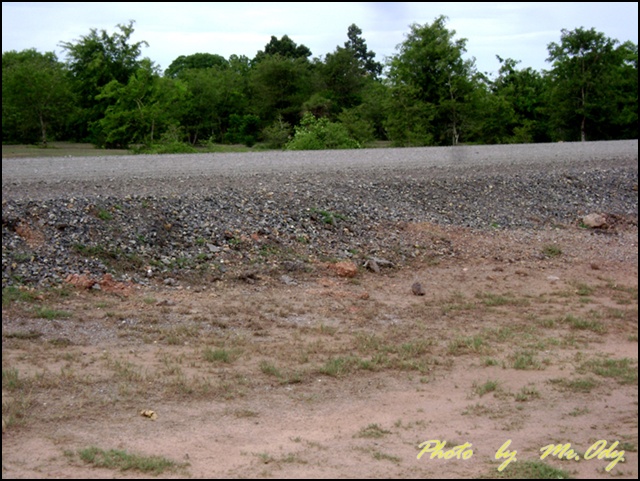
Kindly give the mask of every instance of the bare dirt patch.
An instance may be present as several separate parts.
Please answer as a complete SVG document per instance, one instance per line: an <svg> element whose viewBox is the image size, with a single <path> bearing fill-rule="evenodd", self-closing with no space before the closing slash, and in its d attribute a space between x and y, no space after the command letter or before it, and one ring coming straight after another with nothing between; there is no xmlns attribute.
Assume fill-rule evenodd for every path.
<svg viewBox="0 0 640 481"><path fill-rule="evenodd" d="M408 265L371 271L360 267L354 277L340 277L335 268L318 263L312 272L290 272L286 278L256 276L233 282L131 288L129 295L92 289L13 290L3 295L3 478L96 477L300 477L521 477L525 476L595 478L638 478L637 305L637 225L597 232L572 226L530 230L479 231L421 223L405 225L403 233L415 248L415 260ZM93 463L85 454L89 448L159 458L176 463L158 471L144 471L143 464ZM432 459L423 442L447 441L441 455L458 445L448 459ZM578 457L568 450L541 458L543 446L569 444ZM413 295L411 286L419 281L425 295ZM140 415L143 410L154 410L156 420ZM499 471L515 449L515 460ZM501 447L504 458L495 459Z"/></svg>

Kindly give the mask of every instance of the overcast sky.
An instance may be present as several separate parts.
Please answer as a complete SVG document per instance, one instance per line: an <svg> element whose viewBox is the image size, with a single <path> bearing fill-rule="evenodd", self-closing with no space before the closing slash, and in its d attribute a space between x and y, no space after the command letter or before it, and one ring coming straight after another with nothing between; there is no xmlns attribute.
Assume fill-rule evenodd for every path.
<svg viewBox="0 0 640 481"><path fill-rule="evenodd" d="M62 61L65 55L58 43L78 40L93 28L114 34L117 24L127 24L129 20L135 20L133 41L146 40L150 45L141 52L165 70L177 56L203 52L218 54L226 58L233 54L252 57L268 43L272 35L279 38L286 34L296 43L306 45L315 57L323 57L345 43L349 25L355 23L363 32L363 37L380 62L397 53L397 45L404 40L411 24L432 23L440 14L448 17L447 28L456 31L456 39L467 38L467 58L475 57L478 71L494 74L500 67L495 55L521 61L520 68L531 67L537 70L549 69L547 44L560 41L561 29L592 28L622 42L629 40L638 44L638 2L553 3L549 2L527 3L510 2L462 3L417 2L283 3L212 3L6 2L2 2L2 51L34 48L41 52L54 51Z"/></svg>

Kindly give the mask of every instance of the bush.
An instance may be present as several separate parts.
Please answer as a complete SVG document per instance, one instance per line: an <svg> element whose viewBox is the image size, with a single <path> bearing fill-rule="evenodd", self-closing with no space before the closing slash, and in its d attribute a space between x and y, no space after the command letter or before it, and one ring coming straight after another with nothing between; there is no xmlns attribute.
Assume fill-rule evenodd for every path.
<svg viewBox="0 0 640 481"><path fill-rule="evenodd" d="M339 149L347 149L360 148L361 144L350 136L348 131L342 124L330 122L327 118L316 119L312 114L306 113L301 121L300 126L295 127L295 132L294 137L284 146L288 150L316 150Z"/></svg>
<svg viewBox="0 0 640 481"><path fill-rule="evenodd" d="M197 153L196 149L188 143L184 142L185 136L182 128L176 125L170 125L157 142L149 141L144 144L129 149L134 153L139 154L169 154L192 153Z"/></svg>
<svg viewBox="0 0 640 481"><path fill-rule="evenodd" d="M291 136L292 130L291 126L288 122L284 121L280 115L272 124L264 129L262 133L265 142L268 148L273 149L279 149L283 148Z"/></svg>

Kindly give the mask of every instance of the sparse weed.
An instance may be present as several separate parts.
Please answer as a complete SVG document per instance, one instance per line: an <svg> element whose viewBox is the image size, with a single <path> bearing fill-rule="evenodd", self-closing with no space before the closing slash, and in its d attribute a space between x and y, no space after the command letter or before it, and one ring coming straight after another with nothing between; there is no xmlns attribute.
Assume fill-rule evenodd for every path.
<svg viewBox="0 0 640 481"><path fill-rule="evenodd" d="M514 369L521 370L535 370L542 369L540 362L535 359L535 355L528 351L519 351L513 355L513 361L512 365Z"/></svg>
<svg viewBox="0 0 640 481"><path fill-rule="evenodd" d="M232 362L232 354L228 350L224 349L216 349L206 348L203 353L204 359L209 362L219 362L228 363Z"/></svg>
<svg viewBox="0 0 640 481"><path fill-rule="evenodd" d="M540 394L537 389L533 386L523 386L520 391L516 394L515 399L518 402L524 402L532 400L540 397Z"/></svg>
<svg viewBox="0 0 640 481"><path fill-rule="evenodd" d="M560 256L562 253L562 249L558 246L554 244L547 244L542 247L542 253L547 257L552 258Z"/></svg>
<svg viewBox="0 0 640 481"><path fill-rule="evenodd" d="M481 397L489 392L493 392L497 390L499 385L498 381L493 380L489 380L484 383L485 384L479 385L476 383L473 384L474 391L477 395Z"/></svg>
<svg viewBox="0 0 640 481"><path fill-rule="evenodd" d="M491 472L490 478L509 479L570 479L571 477L567 471L550 466L540 461L518 461L520 462L510 463L502 472Z"/></svg>
<svg viewBox="0 0 640 481"><path fill-rule="evenodd" d="M356 358L350 357L340 357L336 358L332 358L326 361L324 365L319 368L319 372L322 374L333 377L340 377L349 373L356 367L358 363Z"/></svg>
<svg viewBox="0 0 640 481"><path fill-rule="evenodd" d="M575 417L587 414L591 411L590 410L589 408L581 408L575 407L569 414L570 416Z"/></svg>
<svg viewBox="0 0 640 481"><path fill-rule="evenodd" d="M364 438L379 438L383 437L387 434L391 434L391 431L386 430L381 427L376 423L373 423L362 429L353 437Z"/></svg>
<svg viewBox="0 0 640 481"><path fill-rule="evenodd" d="M480 336L477 335L472 337L458 337L448 343L448 353L452 355L456 356L464 354L468 352L481 353L484 349L484 339Z"/></svg>

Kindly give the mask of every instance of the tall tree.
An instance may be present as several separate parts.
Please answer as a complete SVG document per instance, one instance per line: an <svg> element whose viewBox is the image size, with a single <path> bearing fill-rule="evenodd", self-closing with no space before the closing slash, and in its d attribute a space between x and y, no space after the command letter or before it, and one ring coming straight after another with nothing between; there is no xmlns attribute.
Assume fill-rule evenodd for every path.
<svg viewBox="0 0 640 481"><path fill-rule="evenodd" d="M473 139L484 143L523 143L548 141L546 117L544 113L546 91L546 83L541 74L531 68L517 69L519 61L497 57L501 65L496 79L492 81L488 80L479 83L487 88L482 95L480 111L483 115L476 120L476 134Z"/></svg>
<svg viewBox="0 0 640 481"><path fill-rule="evenodd" d="M553 107L551 115L556 127L555 136L564 140L572 140L578 138L582 141L603 137L598 132L606 124L612 122L616 110L610 96L616 85L621 79L620 71L624 64L624 52L616 48L618 41L607 37L594 29L578 28L572 31L562 29L560 43L551 42L548 46L549 57L547 61L552 62L553 67L550 73L552 81L551 103ZM637 89L635 102L637 105Z"/></svg>
<svg viewBox="0 0 640 481"><path fill-rule="evenodd" d="M397 102L392 106L392 117L418 115L417 127L424 132L413 129L414 141L422 135L425 142L434 142L438 144L457 144L464 135L464 124L469 113L469 102L474 86L475 60L463 60L462 55L465 51L466 39L454 40L455 31L446 29L446 16L438 16L432 24L419 25L413 23L405 40L399 47L400 52L391 58L389 78L395 91L393 97ZM390 125L406 125L411 123L411 118L401 119L390 119ZM400 143L406 142L401 131L394 128L393 134ZM414 102L421 104L406 108Z"/></svg>
<svg viewBox="0 0 640 481"><path fill-rule="evenodd" d="M34 48L19 52L11 51L2 54L2 119L3 141L33 142L37 140L46 146L52 127L57 127L57 131L61 132L73 108L73 97L63 63L59 62L53 52L39 53Z"/></svg>
<svg viewBox="0 0 640 481"><path fill-rule="evenodd" d="M91 29L89 34L73 42L64 42L60 44L66 52L68 65L79 106L84 113L78 120L77 130L80 138L89 137L89 140L99 144L104 140L98 131L90 132L90 126L98 126L97 121L103 117L107 108L113 101L112 97L104 96L99 99L97 97L103 87L115 80L125 86L130 78L142 65L140 60L141 48L148 45L146 41L131 43L130 38L134 31L133 25L135 21L131 21L126 25L116 25L119 31L110 35L104 30Z"/></svg>
<svg viewBox="0 0 640 481"><path fill-rule="evenodd" d="M258 115L265 124L269 124L280 116L286 122L295 126L299 121L303 110L302 105L311 95L312 91L310 63L304 58L295 59L283 57L278 54L268 56L253 68L250 78L250 86L252 93L252 113Z"/></svg>
<svg viewBox="0 0 640 481"><path fill-rule="evenodd" d="M382 64L374 60L376 54L373 52L368 50L365 40L361 37L363 31L355 24L353 24L348 27L347 37L348 35L348 41L344 43L345 48L353 52L354 56L358 61L361 68L370 75L374 79L378 78L382 72Z"/></svg>
<svg viewBox="0 0 640 481"><path fill-rule="evenodd" d="M359 61L353 54L352 49L337 47L335 52L327 54L323 63L319 67L320 74L327 92L323 95L331 101L331 112L334 116L340 113L343 109L347 109L355 106L361 103L362 99L362 93L367 79L363 74Z"/></svg>

